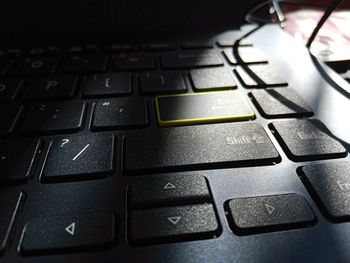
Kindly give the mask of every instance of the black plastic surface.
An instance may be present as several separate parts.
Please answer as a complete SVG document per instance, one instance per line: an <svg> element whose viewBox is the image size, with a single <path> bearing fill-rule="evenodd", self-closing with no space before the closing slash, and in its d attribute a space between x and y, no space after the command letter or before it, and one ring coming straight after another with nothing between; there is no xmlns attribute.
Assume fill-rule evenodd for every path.
<svg viewBox="0 0 350 263"><path fill-rule="evenodd" d="M252 102L248 102L258 117L249 124L262 126L281 158L281 162L274 165L251 167L236 167L228 166L210 170L198 165L194 171L180 171L176 169L168 173L163 172L155 175L160 177L165 174L190 176L195 174L205 176L209 184L218 221L223 228L216 238L174 243L143 246L134 246L130 243L128 235L128 211L126 202L127 186L149 175L128 176L123 168L125 157L123 145L125 136L127 141L132 131L117 128L113 133L121 144L116 147L116 165L114 174L103 179L52 184L42 184L39 177L48 147L48 143L53 137L44 135L45 144L32 177L27 184L8 188L17 190L22 189L26 194L23 210L16 221L11 240L0 260L2 262L116 262L163 262L167 263L184 262L188 263L201 262L312 262L323 263L336 262L346 263L350 261L349 241L350 222L335 223L327 219L311 196L296 172L298 167L318 163L328 163L349 161L349 157L326 160L295 162L289 159L269 128L271 121L262 117ZM266 26L250 37L254 45L263 49L270 63L274 64L285 77L287 82L291 85L313 110L315 118L320 119L349 152L350 138L348 116L350 109L349 99L340 92L341 87L334 88L321 75L315 66L311 57L304 47L296 43L276 26ZM34 218L72 215L102 211L114 211L119 223L114 244L105 251L95 250L65 254L61 253L37 256L23 256L18 253L18 246L23 228L28 221ZM310 228L283 231L245 236L238 236L231 231L225 214L224 203L230 199L260 196L286 194L297 193L305 197L318 219L317 224ZM160 128L156 124L154 108L151 100L147 100L149 108L149 126L143 127L139 134L154 132ZM86 119L77 135L90 134L93 100L85 100L89 103L86 109ZM249 90L245 89L241 82L234 76L239 90L248 95ZM80 88L72 101L79 101L81 96ZM330 70L330 74L339 83L350 85L340 80ZM225 65L229 70L234 69L223 59ZM221 48L214 46L220 55ZM133 88L137 91L137 85L133 82ZM135 144L136 152L139 146ZM228 124L234 126L239 124Z"/></svg>

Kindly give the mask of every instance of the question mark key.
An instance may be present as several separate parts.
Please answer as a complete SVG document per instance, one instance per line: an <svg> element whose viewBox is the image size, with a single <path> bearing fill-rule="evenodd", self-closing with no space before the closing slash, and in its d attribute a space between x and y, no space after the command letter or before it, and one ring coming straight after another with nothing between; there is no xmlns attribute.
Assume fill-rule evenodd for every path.
<svg viewBox="0 0 350 263"><path fill-rule="evenodd" d="M114 170L115 149L116 140L113 134L92 134L78 136L78 135L55 138L50 143L45 162L43 171L41 175L41 181L45 183L73 181L77 181L102 178L112 174Z"/></svg>

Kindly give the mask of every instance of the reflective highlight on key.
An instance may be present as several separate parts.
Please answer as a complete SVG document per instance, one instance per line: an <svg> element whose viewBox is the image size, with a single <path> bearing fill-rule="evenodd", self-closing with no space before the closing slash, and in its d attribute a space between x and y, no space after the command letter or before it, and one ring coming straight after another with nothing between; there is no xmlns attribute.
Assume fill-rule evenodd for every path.
<svg viewBox="0 0 350 263"><path fill-rule="evenodd" d="M244 97L239 91L221 91L219 92L210 92L185 94L158 96L155 100L158 122L159 126L172 126L198 124L221 122L225 122L255 119L255 114Z"/></svg>

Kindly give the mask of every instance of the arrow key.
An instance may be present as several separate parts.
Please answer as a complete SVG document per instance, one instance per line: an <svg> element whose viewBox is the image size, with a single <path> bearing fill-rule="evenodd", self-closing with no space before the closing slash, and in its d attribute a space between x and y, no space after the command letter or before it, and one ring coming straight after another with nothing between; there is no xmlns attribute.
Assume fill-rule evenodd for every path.
<svg viewBox="0 0 350 263"><path fill-rule="evenodd" d="M236 84L233 78L232 72L225 68L208 68L202 69L190 70L190 75L192 82L196 91L210 90L214 90L231 89L236 88Z"/></svg>
<svg viewBox="0 0 350 263"><path fill-rule="evenodd" d="M26 224L23 231L21 243L21 251L25 254L52 253L57 252L73 252L88 249L105 247L113 242L115 235L114 215L110 212L101 212L99 213L93 213L69 216L57 216L33 219Z"/></svg>
<svg viewBox="0 0 350 263"><path fill-rule="evenodd" d="M143 177L131 184L130 191L130 201L132 208L137 208L161 206L190 204L210 202L210 195L206 180L202 175L179 175L173 176L163 175L161 176L151 176Z"/></svg>
<svg viewBox="0 0 350 263"><path fill-rule="evenodd" d="M307 226L312 225L315 221L315 216L308 203L304 197L296 194L282 194L284 195L265 196L245 198L239 198L230 200L227 204L227 212L228 219L233 230L239 234L250 234L260 232L264 232L282 230Z"/></svg>
<svg viewBox="0 0 350 263"><path fill-rule="evenodd" d="M219 234L219 225L217 221L213 206L212 204L203 204L199 205L183 206L150 209L144 210L138 210L132 211L130 221L130 240L137 245L159 243L177 242L200 239L213 238Z"/></svg>

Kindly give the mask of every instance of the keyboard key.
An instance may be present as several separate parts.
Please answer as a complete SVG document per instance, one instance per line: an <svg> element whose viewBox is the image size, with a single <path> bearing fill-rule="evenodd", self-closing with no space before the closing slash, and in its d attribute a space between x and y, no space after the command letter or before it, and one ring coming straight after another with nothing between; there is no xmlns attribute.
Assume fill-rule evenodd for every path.
<svg viewBox="0 0 350 263"><path fill-rule="evenodd" d="M0 218L0 254L2 254L9 242L14 222L20 209L23 204L24 199L24 195L20 192L16 190L12 189L1 189L0 196L0 205L1 209Z"/></svg>
<svg viewBox="0 0 350 263"><path fill-rule="evenodd" d="M30 49L28 53L29 53L30 56L42 56L46 54L47 54L47 50L44 48L34 48Z"/></svg>
<svg viewBox="0 0 350 263"><path fill-rule="evenodd" d="M186 170L228 167L234 167L248 165L271 164L280 160L279 155L263 128L259 125L255 123L236 123L234 124L217 124L194 126L181 127L134 132L126 137L126 145L125 149L126 163L126 170L131 173L135 172L155 170Z"/></svg>
<svg viewBox="0 0 350 263"><path fill-rule="evenodd" d="M178 72L163 72L159 73L153 72L155 73L150 73L142 74L141 77L140 90L142 94L158 94L175 93L179 93L186 92L187 90L182 74Z"/></svg>
<svg viewBox="0 0 350 263"><path fill-rule="evenodd" d="M207 69L198 69L190 71L190 76L195 89L195 90L199 91L204 90L210 90L231 89L237 86L233 78L232 73L228 69L224 68L209 68Z"/></svg>
<svg viewBox="0 0 350 263"><path fill-rule="evenodd" d="M239 91L229 91L227 92L219 92L177 95L171 96L162 96L156 97L156 104L158 123L161 126L169 126L195 124L243 120L254 119L255 115L254 113L243 96Z"/></svg>
<svg viewBox="0 0 350 263"><path fill-rule="evenodd" d="M24 85L25 89L24 99L42 99L55 98L53 99L70 98L74 96L74 95L78 80L78 77L72 76L55 76L51 77L45 77L33 79L28 80Z"/></svg>
<svg viewBox="0 0 350 263"><path fill-rule="evenodd" d="M59 216L36 218L29 221L26 225L23 231L23 237L21 241L21 251L26 254L51 253L78 252L76 251L86 250L90 251L99 248L105 248L113 242L115 238L115 221L113 213L109 212L100 212L96 213L92 213L75 215Z"/></svg>
<svg viewBox="0 0 350 263"><path fill-rule="evenodd" d="M293 117L310 116L314 114L311 109L302 98L298 95L294 89L290 88L275 88L273 89L259 90L255 90L250 93L253 97L254 101L262 115L266 118L278 118Z"/></svg>
<svg viewBox="0 0 350 263"><path fill-rule="evenodd" d="M151 51L155 51L170 50L174 50L176 49L176 45L175 43L167 42L158 42L156 43L149 43L145 44L142 46L144 50Z"/></svg>
<svg viewBox="0 0 350 263"><path fill-rule="evenodd" d="M171 242L176 242L199 239L214 238L219 234L219 225L217 221L213 206L210 204L204 204L200 205L184 206L151 209L147 210L140 210L132 211L130 221L130 235L131 241L135 244L145 244Z"/></svg>
<svg viewBox="0 0 350 263"><path fill-rule="evenodd" d="M13 64L14 60L9 58L1 58L0 61L0 76L4 75L6 74L8 70L11 66Z"/></svg>
<svg viewBox="0 0 350 263"><path fill-rule="evenodd" d="M94 109L93 119L91 128L94 130L104 130L120 128L138 127L147 125L148 121L147 107L146 100L141 98L120 98L116 99L112 99L97 102Z"/></svg>
<svg viewBox="0 0 350 263"><path fill-rule="evenodd" d="M287 86L287 83L283 76L280 74L276 68L268 64L261 64L257 65L247 65L244 69L240 66L235 68L235 72L240 81L244 84L245 87L250 88L261 88L277 86Z"/></svg>
<svg viewBox="0 0 350 263"><path fill-rule="evenodd" d="M96 135L80 136L70 136L54 139L50 144L50 148L45 162L45 166L42 175L42 182L48 182L71 181L79 180L98 179L112 173L114 165L114 136L103 134L94 134Z"/></svg>
<svg viewBox="0 0 350 263"><path fill-rule="evenodd" d="M210 41L190 41L184 42L181 44L181 48L186 49L200 49L213 48L213 41L209 40Z"/></svg>
<svg viewBox="0 0 350 263"><path fill-rule="evenodd" d="M232 50L234 49L225 49L223 52L229 62L234 65L248 63L265 63L267 62L267 58L262 52L260 49L253 47L244 47L239 46L237 50L237 54Z"/></svg>
<svg viewBox="0 0 350 263"><path fill-rule="evenodd" d="M289 158L295 161L299 161L345 157L347 152L340 142L337 141L326 127L319 121L314 119L312 120L298 120L274 122L272 125L276 136Z"/></svg>
<svg viewBox="0 0 350 263"><path fill-rule="evenodd" d="M135 51L139 48L138 47L137 45L124 43L125 44L118 44L106 45L104 48L105 51L110 52L118 52L131 51Z"/></svg>
<svg viewBox="0 0 350 263"><path fill-rule="evenodd" d="M40 132L43 133L68 132L73 132L79 130L81 127L83 122L83 118L86 106L84 102L81 101L77 102L70 102L52 103L38 104L32 105L25 124L24 131L26 133Z"/></svg>
<svg viewBox="0 0 350 263"><path fill-rule="evenodd" d="M161 56L161 63L164 68L182 68L195 67L212 66L216 66L223 65L223 62L221 58L215 50L203 50L199 51L197 50L195 51L189 51L173 52L163 53Z"/></svg>
<svg viewBox="0 0 350 263"><path fill-rule="evenodd" d="M32 174L36 159L39 152L40 144L39 140L29 140L25 141L10 142L10 141L0 143L0 172L1 170L0 183L1 185L8 184L21 184L26 183Z"/></svg>
<svg viewBox="0 0 350 263"><path fill-rule="evenodd" d="M128 74L104 73L106 74L102 74L91 76L86 79L83 94L87 97L93 97L104 96L113 95L111 96L118 95L126 95L132 93L131 80L131 76Z"/></svg>
<svg viewBox="0 0 350 263"><path fill-rule="evenodd" d="M30 58L27 58L23 60L20 61L18 65L13 69L12 73L16 75L24 75L45 74L49 74L55 72L59 62L58 57L35 57Z"/></svg>
<svg viewBox="0 0 350 263"><path fill-rule="evenodd" d="M107 64L107 57L104 55L96 54L86 55L82 55L76 54L78 55L73 55L65 59L64 59L63 63L62 68L64 72L73 73L99 72L102 72L106 70Z"/></svg>
<svg viewBox="0 0 350 263"><path fill-rule="evenodd" d="M0 136L5 136L10 134L13 130L17 121L17 120L23 109L23 107L12 104L8 105L6 104L2 104L4 105L0 105L0 118L1 122L0 129Z"/></svg>
<svg viewBox="0 0 350 263"><path fill-rule="evenodd" d="M130 188L130 201L132 208L159 206L181 205L188 204L201 203L210 202L210 196L207 184L205 178L199 175L181 175L171 176L161 175L163 176L144 177L133 183Z"/></svg>
<svg viewBox="0 0 350 263"><path fill-rule="evenodd" d="M85 46L84 44L83 51L85 53L92 53L92 54L101 52L101 50L99 46L95 44L86 44Z"/></svg>
<svg viewBox="0 0 350 263"><path fill-rule="evenodd" d="M74 54L79 54L83 52L83 47L78 45L76 46L71 46L64 49L66 50L63 50L67 53Z"/></svg>
<svg viewBox="0 0 350 263"><path fill-rule="evenodd" d="M304 197L296 194L282 194L284 195L263 196L233 199L228 202L228 218L234 231L241 235L263 232L274 231L307 226L313 224L315 221L315 216L308 203Z"/></svg>
<svg viewBox="0 0 350 263"><path fill-rule="evenodd" d="M10 48L12 49L8 49L6 53L8 56L13 57L17 57L21 56L21 52L23 54L22 50L18 48Z"/></svg>
<svg viewBox="0 0 350 263"><path fill-rule="evenodd" d="M20 79L0 79L0 101L10 101L14 99L15 99L16 96L22 85L22 80Z"/></svg>
<svg viewBox="0 0 350 263"><path fill-rule="evenodd" d="M330 163L305 166L298 170L302 178L308 189L315 199L317 203L321 206L322 211L332 220L337 221L344 220L349 221L350 215L350 181L349 176L350 166L350 162L338 162L336 163Z"/></svg>
<svg viewBox="0 0 350 263"><path fill-rule="evenodd" d="M149 53L121 53L114 58L114 66L116 71L129 70L146 70L155 69L156 65L155 62L154 55Z"/></svg>

